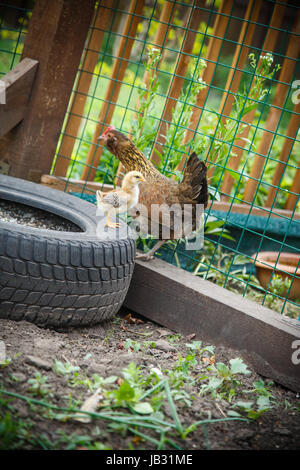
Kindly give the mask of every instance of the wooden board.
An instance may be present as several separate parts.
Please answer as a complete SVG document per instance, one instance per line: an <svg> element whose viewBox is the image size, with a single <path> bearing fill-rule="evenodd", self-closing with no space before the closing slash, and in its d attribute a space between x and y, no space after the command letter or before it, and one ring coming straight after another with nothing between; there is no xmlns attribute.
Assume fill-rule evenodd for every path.
<svg viewBox="0 0 300 470"><path fill-rule="evenodd" d="M22 121L25 115L33 83L38 65L38 61L33 59L25 58L2 78L0 92L4 102L1 102L0 107L0 137L2 137Z"/></svg>
<svg viewBox="0 0 300 470"><path fill-rule="evenodd" d="M70 192L70 191L80 193L90 194L94 194L98 189L105 192L114 189L113 185L111 185L94 182L64 178L65 177L56 177L48 175L42 175L41 180L41 184L61 191Z"/></svg>
<svg viewBox="0 0 300 470"><path fill-rule="evenodd" d="M198 278L192 274L156 258L149 262L136 261L132 281L124 305L127 308L132 310L159 324L186 335L196 333L195 338L218 345L223 345L237 350L253 367L260 374L296 391L300 392L300 367L292 362L293 342L300 339L300 323L278 314L269 309L233 293L208 281Z"/></svg>

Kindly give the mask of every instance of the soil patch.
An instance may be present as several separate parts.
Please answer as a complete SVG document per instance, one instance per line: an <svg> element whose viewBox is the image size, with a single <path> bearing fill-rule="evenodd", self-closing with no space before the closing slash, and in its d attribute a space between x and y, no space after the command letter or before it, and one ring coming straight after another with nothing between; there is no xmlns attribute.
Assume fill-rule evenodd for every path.
<svg viewBox="0 0 300 470"><path fill-rule="evenodd" d="M11 201L0 199L0 220L11 223L33 227L35 228L69 232L81 232L82 230L75 224L55 214L34 207Z"/></svg>
<svg viewBox="0 0 300 470"><path fill-rule="evenodd" d="M230 349L207 344L204 338L184 337L149 321L134 313L122 310L114 321L87 328L72 328L59 331L40 328L30 323L0 320L0 361L2 365L0 372L0 412L2 424L0 431L0 449L110 449L114 450L157 449L159 441L161 449L245 449L250 450L283 449L300 449L300 416L299 395L256 374L238 352ZM92 408L103 417L96 416L88 423L74 420L74 408L79 409L89 396L95 395L96 390L100 391L97 406ZM113 414L120 417L114 420L102 418ZM136 419L129 425L124 416ZM242 421L252 414L255 419ZM159 385L167 379L168 387ZM137 425L139 418L144 425Z"/></svg>

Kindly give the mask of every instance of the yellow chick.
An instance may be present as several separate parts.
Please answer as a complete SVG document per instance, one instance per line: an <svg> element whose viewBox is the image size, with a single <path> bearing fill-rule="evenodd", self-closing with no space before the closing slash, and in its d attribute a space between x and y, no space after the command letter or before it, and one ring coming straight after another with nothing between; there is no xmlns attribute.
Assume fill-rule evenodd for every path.
<svg viewBox="0 0 300 470"><path fill-rule="evenodd" d="M125 175L120 189L114 190L108 193L104 193L99 190L96 192L97 204L98 207L103 209L106 216L107 221L105 225L106 227L115 228L120 226L120 223L115 223L111 221L111 216L127 211L138 203L139 195L139 184L145 180L142 174L137 171L130 171Z"/></svg>

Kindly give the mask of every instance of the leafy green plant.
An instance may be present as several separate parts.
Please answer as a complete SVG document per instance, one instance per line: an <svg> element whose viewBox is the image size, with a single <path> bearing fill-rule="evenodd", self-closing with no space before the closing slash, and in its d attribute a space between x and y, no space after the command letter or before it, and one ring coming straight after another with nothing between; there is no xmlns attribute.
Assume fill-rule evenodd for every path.
<svg viewBox="0 0 300 470"><path fill-rule="evenodd" d="M284 277L278 274L274 274L269 285L268 290L268 291L272 293L266 295L265 298L265 305L271 308L274 301L274 298L278 296L280 297L284 297L285 295L289 290L292 280L286 276L287 277Z"/></svg>
<svg viewBox="0 0 300 470"><path fill-rule="evenodd" d="M31 386L27 389L35 396L40 397L50 396L49 397L53 395L51 391L49 389L48 378L47 376L43 376L40 372L36 372L34 378L30 378L27 383Z"/></svg>
<svg viewBox="0 0 300 470"><path fill-rule="evenodd" d="M252 264L251 259L241 254L236 254L233 252L225 251L220 245L216 245L208 240L205 240L202 251L196 254L190 268L195 275L200 276L237 293L241 293L245 288L246 283L251 286L260 287L259 283L253 274L248 274L246 270L246 264ZM226 233L224 236L227 237Z"/></svg>
<svg viewBox="0 0 300 470"><path fill-rule="evenodd" d="M226 399L230 402L236 393L236 389L241 386L242 382L241 383L240 375L248 375L251 373L241 358L236 358L229 361L230 367L221 362L208 366L207 370L213 374L208 377L208 383L201 385L201 394L210 393L215 397L219 396Z"/></svg>
<svg viewBox="0 0 300 470"><path fill-rule="evenodd" d="M124 344L124 348L128 350L132 350L134 352L138 352L140 350L141 346L141 344L139 342L132 340L129 338L127 338Z"/></svg>
<svg viewBox="0 0 300 470"><path fill-rule="evenodd" d="M78 366L74 366L70 363L67 360L64 364L62 361L56 360L55 361L53 366L53 370L57 373L65 376L72 375L80 370L80 367Z"/></svg>
<svg viewBox="0 0 300 470"><path fill-rule="evenodd" d="M237 416L241 413L246 415L249 419L257 419L264 413L272 408L274 404L274 397L269 387L274 383L270 380L266 385L262 379L260 380L253 382L254 388L249 390L244 390L245 395L246 394L255 396L253 400L239 400L232 405L232 410L228 411L228 416ZM237 408L240 411L236 411Z"/></svg>

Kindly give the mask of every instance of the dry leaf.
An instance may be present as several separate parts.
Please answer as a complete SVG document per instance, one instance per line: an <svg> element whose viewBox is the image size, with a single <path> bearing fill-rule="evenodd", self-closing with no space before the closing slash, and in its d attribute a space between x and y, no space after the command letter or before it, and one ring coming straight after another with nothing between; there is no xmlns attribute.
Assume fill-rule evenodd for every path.
<svg viewBox="0 0 300 470"><path fill-rule="evenodd" d="M133 317L130 313L128 314L124 317L124 319L125 321L130 324L139 324L143 323L143 321L135 317Z"/></svg>
<svg viewBox="0 0 300 470"><path fill-rule="evenodd" d="M193 334L187 335L186 338L188 341L192 340L196 335L194 332Z"/></svg>
<svg viewBox="0 0 300 470"><path fill-rule="evenodd" d="M103 397L103 394L101 393L101 389L98 389L93 395L87 398L83 404L80 409L81 411L94 412L95 412L98 406L99 402ZM74 420L79 421L84 423L88 423L93 419L89 416L85 414L80 414L78 411L73 417Z"/></svg>
<svg viewBox="0 0 300 470"><path fill-rule="evenodd" d="M130 313L128 314L124 317L124 320L128 323L133 324L131 323L135 323L135 319L132 317Z"/></svg>

